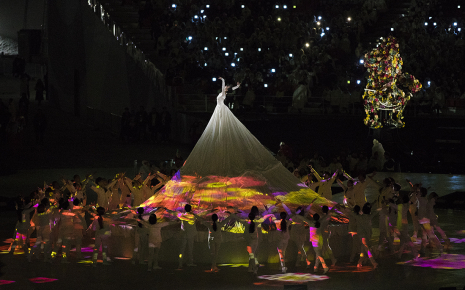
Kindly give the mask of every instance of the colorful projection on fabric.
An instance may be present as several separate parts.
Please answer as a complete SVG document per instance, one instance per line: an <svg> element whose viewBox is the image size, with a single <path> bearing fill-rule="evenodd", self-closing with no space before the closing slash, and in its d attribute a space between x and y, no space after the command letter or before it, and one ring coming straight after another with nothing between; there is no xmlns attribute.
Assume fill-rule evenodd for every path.
<svg viewBox="0 0 465 290"><path fill-rule="evenodd" d="M210 176L206 177L182 176L176 175L173 179L166 183L164 187L155 195L141 205L150 208L155 208L162 207L177 211L181 211L185 204L191 204L193 208L194 213L201 215L207 214L213 209L219 209L220 212L240 210L245 212L243 215L244 219L252 206L256 205L262 214L272 205L277 206L277 212L285 210L280 204L284 203L293 210L302 205L306 206L313 202L315 212L320 211L321 206L326 205L331 207L337 204L319 196L316 192L308 188L302 188L301 190L288 193L271 189L263 178L249 176L231 177ZM160 210L156 212L159 217L172 218L164 210ZM228 231L235 232L244 232L237 228L241 226L237 222L235 226L231 227ZM342 215L338 215L333 221L340 222L348 222ZM221 220L222 214L217 213ZM224 218L228 215L224 213Z"/></svg>
<svg viewBox="0 0 465 290"><path fill-rule="evenodd" d="M266 182L252 177L223 177L211 176L203 178L198 178L191 176L183 176L183 177L170 180L157 194L145 202L142 206L155 207L165 207L172 210L180 209L187 203L191 204L196 212L200 212L217 208L229 208L233 207L242 210L249 210L251 206L256 205L264 211L267 205L273 205L279 202L285 202L288 206L305 204L307 205L315 200L314 204L333 206L332 202L320 197L319 195L310 189L303 189L297 192L286 193L282 192L274 191L267 186Z"/></svg>

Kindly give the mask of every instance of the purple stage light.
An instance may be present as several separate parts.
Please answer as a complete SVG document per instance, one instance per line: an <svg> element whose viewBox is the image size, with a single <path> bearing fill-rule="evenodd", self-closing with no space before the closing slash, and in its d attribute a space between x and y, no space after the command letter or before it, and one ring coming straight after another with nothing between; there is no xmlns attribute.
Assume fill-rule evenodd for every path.
<svg viewBox="0 0 465 290"><path fill-rule="evenodd" d="M34 283L45 283L57 281L58 279L49 278L43 277L37 277L35 278L30 278L29 280Z"/></svg>

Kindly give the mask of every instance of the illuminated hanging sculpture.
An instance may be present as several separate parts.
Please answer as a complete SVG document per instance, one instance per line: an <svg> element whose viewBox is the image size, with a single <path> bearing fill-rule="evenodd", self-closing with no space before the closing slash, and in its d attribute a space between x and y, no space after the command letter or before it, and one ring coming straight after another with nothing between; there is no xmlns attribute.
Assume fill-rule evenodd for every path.
<svg viewBox="0 0 465 290"><path fill-rule="evenodd" d="M180 209L187 203L192 204L194 212L201 213L217 208L225 210L230 206L248 212L253 205L258 206L262 213L271 205L281 202L292 208L302 205L307 205L315 200L315 204L324 205L334 205L334 203L323 198L305 185L283 166L250 132L234 115L224 103L225 93L229 89L223 84L223 90L217 98L217 106L205 130L183 166L178 172L159 192L144 203L145 207L165 207L172 210Z"/></svg>
<svg viewBox="0 0 465 290"><path fill-rule="evenodd" d="M401 128L405 126L403 120L403 110L413 95L421 89L422 85L414 76L407 73L402 73L402 68L403 62L399 52L399 45L395 37L390 36L384 39L370 52L365 54L364 65L367 69L368 75L366 88L363 97L366 117L363 123L373 129L378 129L384 126L394 128Z"/></svg>

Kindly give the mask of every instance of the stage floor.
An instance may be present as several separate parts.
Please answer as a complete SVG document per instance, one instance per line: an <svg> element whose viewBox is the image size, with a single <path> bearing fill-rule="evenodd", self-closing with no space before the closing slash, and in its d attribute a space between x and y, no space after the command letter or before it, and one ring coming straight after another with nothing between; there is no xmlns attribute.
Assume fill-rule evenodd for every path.
<svg viewBox="0 0 465 290"><path fill-rule="evenodd" d="M70 264L61 264L57 260L54 265L36 261L28 263L24 255L14 255L4 254L8 245L4 243L0 244L2 265L0 280L1 289L144 289L148 287L159 289L282 289L288 285L301 285L310 289L392 289L398 287L405 289L437 289L447 286L453 286L462 289L465 285L465 211L451 210L436 210L440 224L452 240L452 248L448 254L438 259L436 253L432 253L415 265L409 263L403 264L410 257L405 253L402 261L390 256L378 258L379 268L374 271L369 265L357 270L354 264L350 264L347 256L338 257L337 266L332 268L327 275L322 276L321 270L316 276L312 271L294 267L294 262L288 263L288 275L280 277L277 263L264 264L259 270L259 277L250 274L242 264L219 265L221 271L217 273L208 273L209 265L200 263L195 267L176 270L176 264L161 262L162 270L147 273L146 265L134 265L122 257L114 257L113 265L92 267L87 259L77 263L72 252ZM394 177L402 186L402 190L408 190L406 177L414 183L419 183L442 196L455 192L465 192L465 176L459 175L404 173L380 173L374 177L379 181L388 176ZM12 237L16 219L14 211L0 211L0 241L7 241ZM25 183L41 179L45 173L31 171L21 171L16 175L2 177L1 183L8 188L14 188L21 179ZM367 200L374 200L377 194L376 187L370 186L367 193ZM199 252L205 252L206 243L196 243L194 247ZM377 218L373 222L374 240L377 240ZM334 200L342 202L342 193L334 194ZM59 173L50 169L47 174ZM288 252L288 256L295 256L295 253ZM296 249L293 244L289 249ZM49 278L38 280L33 278ZM107 168L108 173L113 169Z"/></svg>
<svg viewBox="0 0 465 290"><path fill-rule="evenodd" d="M146 265L132 265L130 261L113 256L114 263L110 266L100 264L94 269L87 259L77 263L72 252L70 264L60 264L59 259L53 264L46 264L41 261L28 262L23 254L12 255L4 253L8 244L3 243L1 259L3 263L1 280L15 282L1 286L1 289L142 289L150 288L157 289L283 289L285 285L302 285L306 289L391 289L399 287L403 289L436 289L447 286L453 286L462 289L465 285L465 226L463 222L465 215L465 211L437 210L440 224L452 240L452 249L440 259L434 251L416 264L406 263L410 256L405 253L402 260L398 260L393 256L378 257L379 268L373 271L370 265L357 270L354 263L350 264L346 256L338 257L337 266L331 268L327 275L323 276L321 271L316 274L303 268L295 268L293 262L288 263L289 273L285 276L279 276L278 264L266 264L259 269L259 278L253 275L241 264L220 265L221 272L217 273L208 273L209 265L199 263L197 267L192 267L177 271L174 263L161 263L162 270L147 272ZM14 223L14 213L1 213L0 220L7 227ZM0 238L4 241L11 237L11 232L2 227L0 231ZM193 250L206 247L206 243L196 243ZM374 240L378 229L374 228ZM33 278L48 278L38 280ZM90 256L90 252L83 255Z"/></svg>

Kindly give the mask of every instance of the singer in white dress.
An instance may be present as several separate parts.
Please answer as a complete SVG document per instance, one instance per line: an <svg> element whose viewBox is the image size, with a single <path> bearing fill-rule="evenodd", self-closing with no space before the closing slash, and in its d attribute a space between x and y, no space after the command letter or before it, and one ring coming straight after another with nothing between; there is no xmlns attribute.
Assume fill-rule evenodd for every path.
<svg viewBox="0 0 465 290"><path fill-rule="evenodd" d="M287 192L296 191L307 187L303 184L279 162L235 116L224 103L230 86L226 86L224 78L219 78L222 82L222 90L217 99L217 105L205 130L180 171L182 176L195 176L199 177L216 176L227 177L250 176L266 181L267 186L274 191ZM241 85L237 82L237 86L231 88L233 91Z"/></svg>

